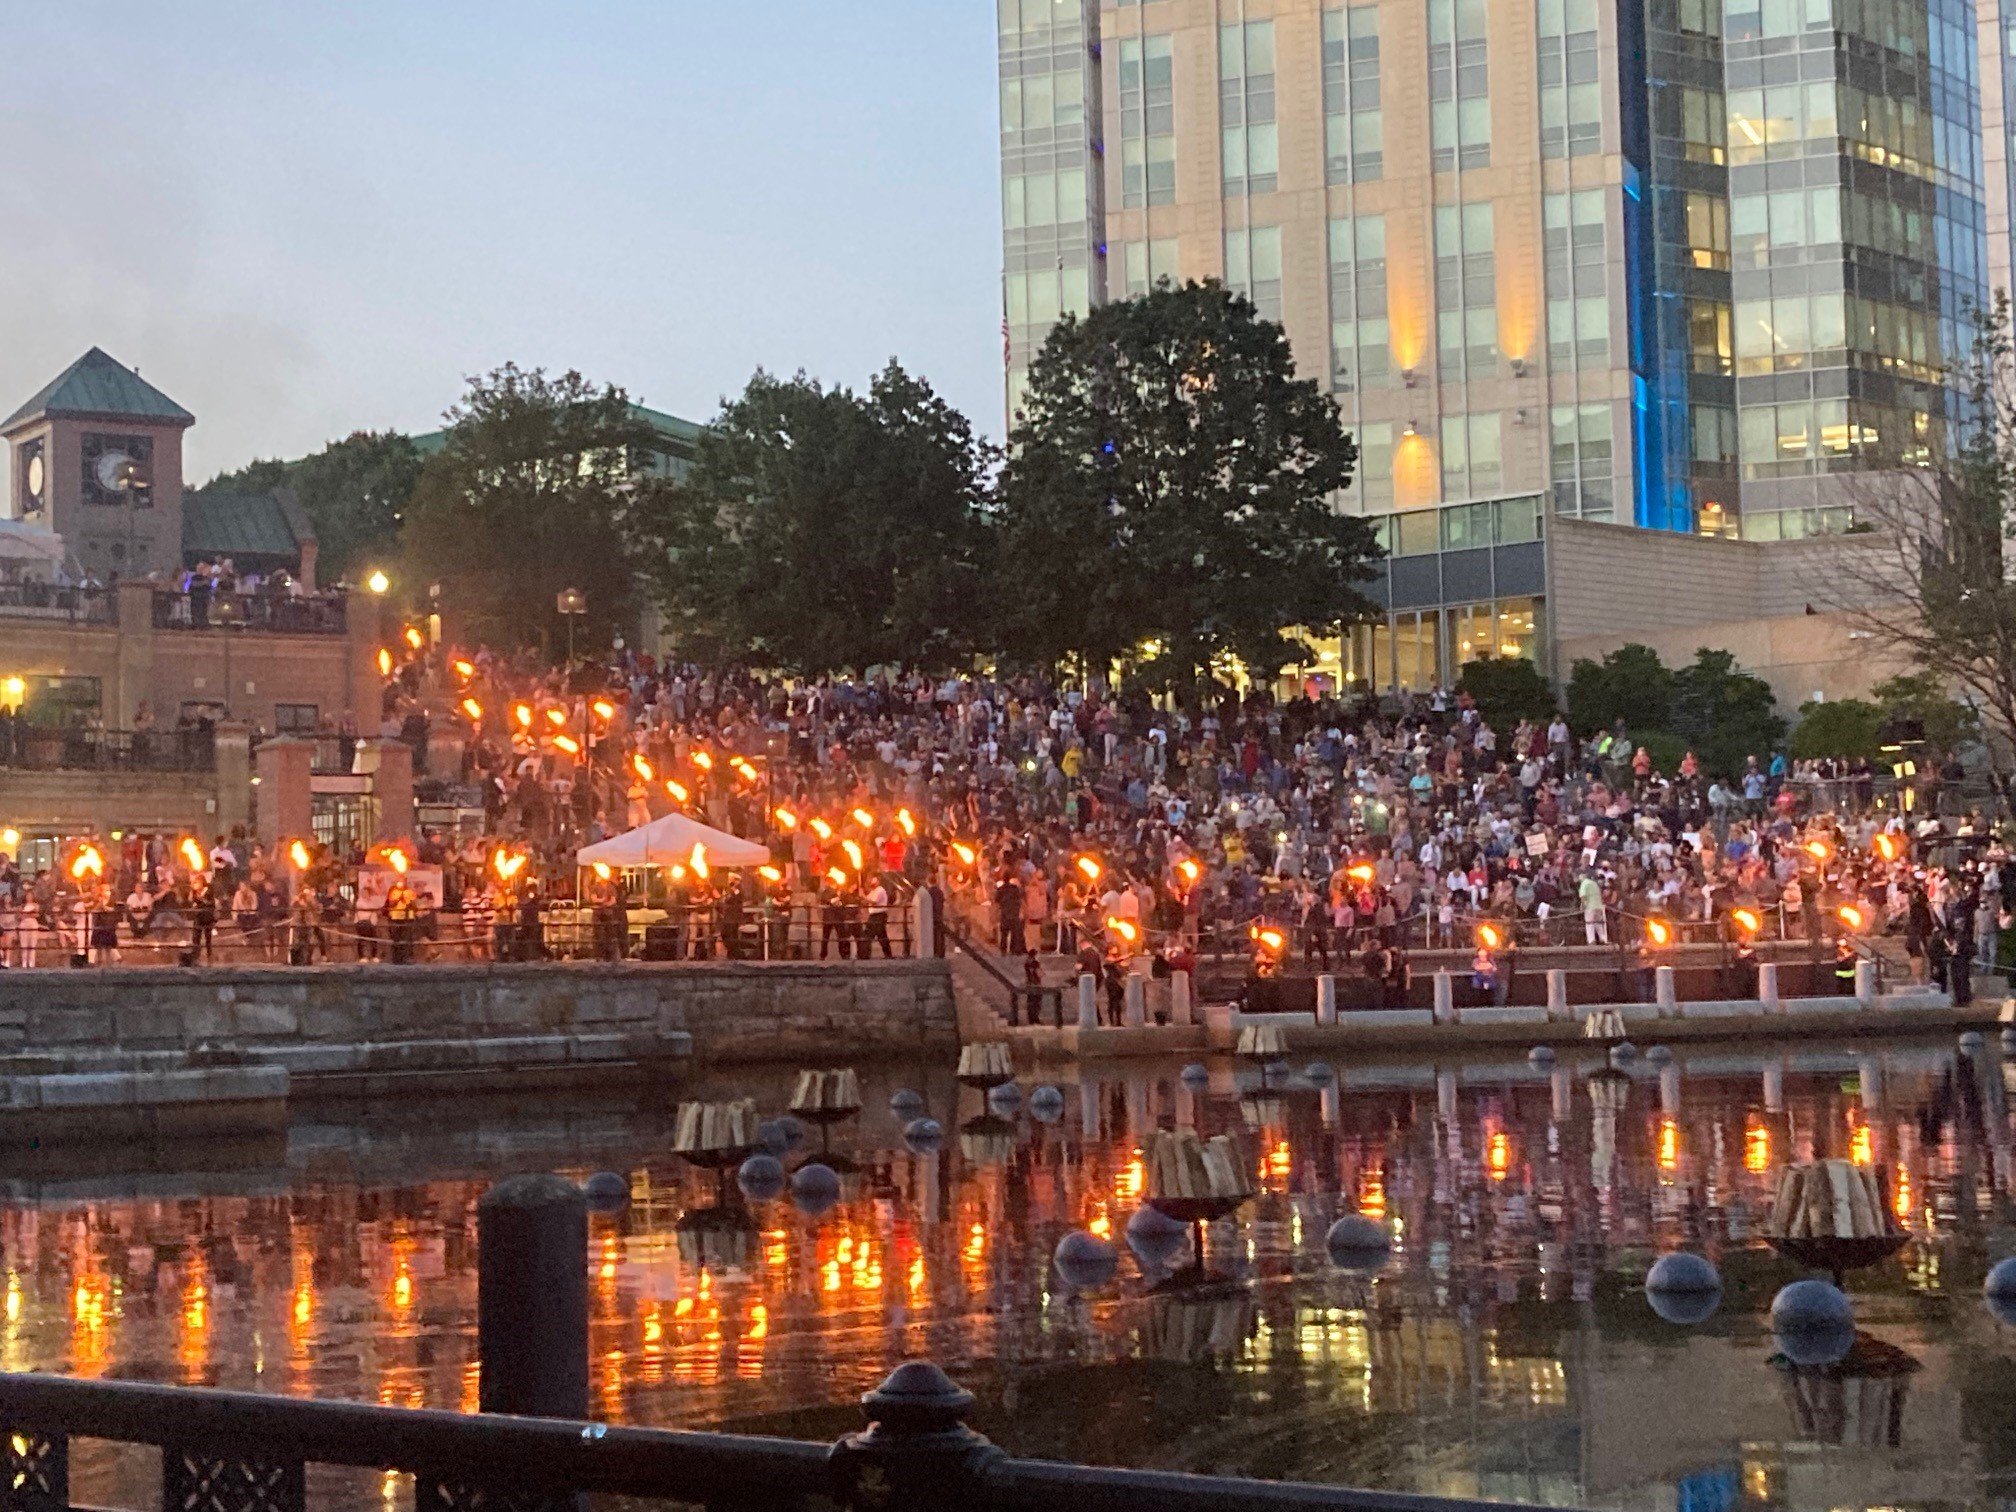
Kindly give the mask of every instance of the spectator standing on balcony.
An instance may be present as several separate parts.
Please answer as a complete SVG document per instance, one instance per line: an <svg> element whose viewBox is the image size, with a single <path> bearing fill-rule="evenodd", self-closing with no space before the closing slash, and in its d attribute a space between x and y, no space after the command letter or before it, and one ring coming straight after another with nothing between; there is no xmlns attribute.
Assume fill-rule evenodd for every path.
<svg viewBox="0 0 2016 1512"><path fill-rule="evenodd" d="M199 964L214 959L214 935L217 919L215 883L215 877L192 879L191 932L189 950L190 964Z"/></svg>

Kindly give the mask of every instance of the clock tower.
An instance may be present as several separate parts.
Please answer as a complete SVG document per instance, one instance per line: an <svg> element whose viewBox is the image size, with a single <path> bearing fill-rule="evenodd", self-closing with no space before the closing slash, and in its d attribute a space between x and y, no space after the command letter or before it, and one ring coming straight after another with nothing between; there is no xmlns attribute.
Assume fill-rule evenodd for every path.
<svg viewBox="0 0 2016 1512"><path fill-rule="evenodd" d="M88 574L103 581L177 572L182 556L182 436L195 417L132 371L94 347L0 424L0 436L12 446L5 517L62 536L68 555Z"/></svg>

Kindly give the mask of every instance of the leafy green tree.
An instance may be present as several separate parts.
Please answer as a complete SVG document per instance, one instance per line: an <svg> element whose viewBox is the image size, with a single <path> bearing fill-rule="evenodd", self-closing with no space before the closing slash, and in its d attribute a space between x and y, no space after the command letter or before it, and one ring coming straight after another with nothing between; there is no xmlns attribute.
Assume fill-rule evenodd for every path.
<svg viewBox="0 0 2016 1512"><path fill-rule="evenodd" d="M1809 701L1800 707L1800 722L1790 735L1789 754L1796 759L1835 758L1875 760L1886 715L1883 707L1865 700L1850 698L1827 701Z"/></svg>
<svg viewBox="0 0 2016 1512"><path fill-rule="evenodd" d="M1279 325L1257 319L1247 299L1208 281L1105 305L1055 327L1032 364L1000 491L999 640L1004 651L1037 664L1077 659L1089 671L1123 660L1143 662L1144 677L1191 691L1230 655L1263 681L1303 653L1286 632L1330 633L1370 608L1352 585L1366 578L1377 549L1367 521L1341 514L1332 502L1352 477L1357 452L1332 400L1314 380L1296 378L1290 347Z"/></svg>
<svg viewBox="0 0 2016 1512"><path fill-rule="evenodd" d="M412 439L396 432L359 432L330 443L318 452L292 462L260 460L216 478L203 487L206 492L260 494L291 487L317 535L317 578L326 584L354 580L372 565L393 559L398 554L403 520L421 472L422 459Z"/></svg>
<svg viewBox="0 0 2016 1512"><path fill-rule="evenodd" d="M960 414L893 360L862 393L758 372L701 438L690 478L641 491L629 519L637 554L677 644L692 653L812 674L889 663L944 669L972 652L990 591L983 568L988 539L984 509L993 454Z"/></svg>
<svg viewBox="0 0 2016 1512"><path fill-rule="evenodd" d="M1768 683L1739 669L1731 652L1699 648L1694 662L1674 672L1668 729L1695 750L1708 774L1731 776L1741 773L1749 755L1766 761L1784 738L1785 723L1775 710L1775 700Z"/></svg>
<svg viewBox="0 0 2016 1512"><path fill-rule="evenodd" d="M1633 642L1603 656L1600 661L1579 658L1572 666L1565 696L1570 723L1578 733L1586 735L1612 727L1621 719L1629 729L1662 730L1670 719L1675 677L1652 648Z"/></svg>
<svg viewBox="0 0 2016 1512"><path fill-rule="evenodd" d="M414 584L440 584L444 608L466 636L504 646L537 645L549 652L567 643L568 630L555 605L560 592L573 587L585 593L587 609L578 627L582 646L600 645L635 622L636 580L623 528L632 484L630 456L653 443L648 428L632 416L626 395L615 386L596 388L572 370L556 377L507 365L472 381L464 399L450 412L444 447L423 466L405 530L405 568Z"/></svg>
<svg viewBox="0 0 2016 1512"><path fill-rule="evenodd" d="M1532 661L1522 657L1486 657L1463 664L1456 686L1458 693L1468 693L1475 701L1482 717L1495 729L1508 730L1522 719L1544 721L1552 717L1558 706L1551 686Z"/></svg>
<svg viewBox="0 0 2016 1512"><path fill-rule="evenodd" d="M1949 696L1938 675L1925 672L1897 675L1873 687L1870 695L1887 720L1916 720L1931 750L1941 755L1950 754L1962 745L1979 738L1979 721L1973 709Z"/></svg>

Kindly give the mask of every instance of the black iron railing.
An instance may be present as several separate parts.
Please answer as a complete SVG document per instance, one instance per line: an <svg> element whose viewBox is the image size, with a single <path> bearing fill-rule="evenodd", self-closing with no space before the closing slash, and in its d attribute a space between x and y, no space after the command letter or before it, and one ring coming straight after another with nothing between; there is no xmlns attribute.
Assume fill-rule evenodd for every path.
<svg viewBox="0 0 2016 1512"><path fill-rule="evenodd" d="M7 1512L66 1512L71 1506L70 1447L79 1438L159 1448L163 1512L304 1512L308 1465L404 1472L413 1476L415 1512L573 1512L580 1493L597 1493L732 1512L772 1512L817 1506L880 1512L1264 1512L1293 1508L1357 1512L1479 1512L1504 1505L1316 1486L1109 1469L1010 1458L963 1422L973 1400L933 1366L913 1362L862 1399L868 1427L836 1444L612 1426L545 1419L423 1411L136 1383L86 1381L41 1375L0 1375L0 1507Z"/></svg>
<svg viewBox="0 0 2016 1512"><path fill-rule="evenodd" d="M0 582L0 617L19 617L89 624L111 624L116 622L116 598L110 590L96 587L87 588L36 581Z"/></svg>
<svg viewBox="0 0 2016 1512"><path fill-rule="evenodd" d="M323 593L299 597L276 594L194 589L185 592L157 591L154 600L153 621L155 629L242 629L261 632L341 635L347 631L347 604L341 593Z"/></svg>

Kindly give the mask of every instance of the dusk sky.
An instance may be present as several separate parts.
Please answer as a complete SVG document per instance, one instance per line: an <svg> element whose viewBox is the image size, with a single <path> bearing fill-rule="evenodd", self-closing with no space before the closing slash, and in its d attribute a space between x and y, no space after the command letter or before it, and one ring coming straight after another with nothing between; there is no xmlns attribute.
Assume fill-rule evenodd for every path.
<svg viewBox="0 0 2016 1512"><path fill-rule="evenodd" d="M759 366L857 385L895 354L991 433L1001 430L995 8L985 0L884 0L849 7L801 0L347 0L341 7L235 0L68 0L10 8L1 71L0 416L95 343L195 412L187 470L192 483L256 456L296 456L357 428L431 429L470 375L506 361L578 370L654 406L703 420Z"/></svg>

